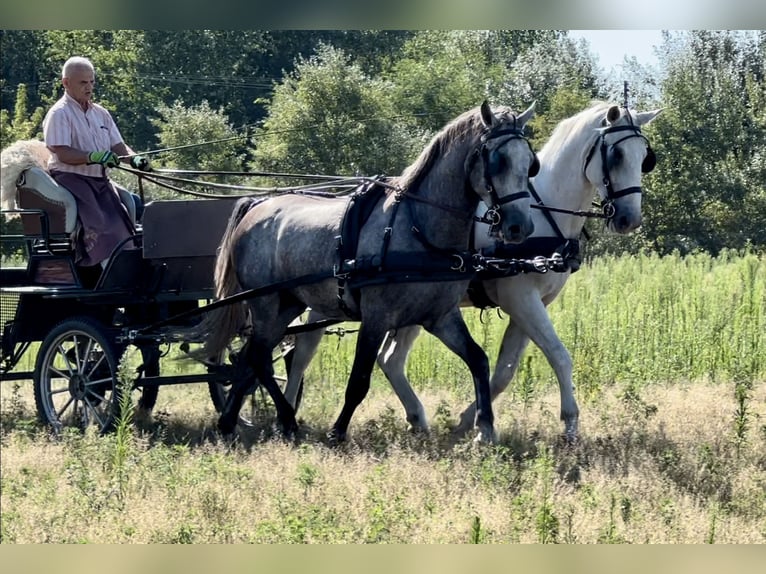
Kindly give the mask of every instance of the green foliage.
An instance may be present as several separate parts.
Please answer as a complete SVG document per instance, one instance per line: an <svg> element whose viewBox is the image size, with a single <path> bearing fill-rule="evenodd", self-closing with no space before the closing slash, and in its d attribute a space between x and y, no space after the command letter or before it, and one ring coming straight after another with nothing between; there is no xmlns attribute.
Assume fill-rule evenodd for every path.
<svg viewBox="0 0 766 574"><path fill-rule="evenodd" d="M665 48L673 51L662 85L662 102L666 109L647 131L659 158L658 167L647 179L645 200L649 206L644 227L644 237L651 248L664 254L676 248L686 253L700 248L715 253L726 247L735 249L766 244L766 232L759 220L766 207L764 184L766 177L766 129L764 69L764 37L725 31L693 31Z"/></svg>
<svg viewBox="0 0 766 574"><path fill-rule="evenodd" d="M157 107L158 118L153 119L152 123L158 130L159 149L168 149L159 156L161 160L152 160L152 164L160 162L163 166L185 169L224 171L236 171L242 169L243 153L243 137L232 128L222 109L213 110L206 100L197 106L186 107L179 100L169 106L162 104Z"/></svg>
<svg viewBox="0 0 766 574"><path fill-rule="evenodd" d="M44 109L40 107L30 111L28 96L28 88L26 84L19 84L16 92L15 107L12 117L6 109L0 110L0 148L4 148L18 140L27 139L36 139L41 138L42 121L45 113Z"/></svg>
<svg viewBox="0 0 766 574"><path fill-rule="evenodd" d="M500 31L488 30L454 30L450 31L420 31L403 45L400 57L394 61L388 75L394 86L393 97L400 112L411 116L418 126L430 132L437 131L459 114L480 104L483 99L489 99L491 103L507 105L519 111L526 109L535 98L508 92L509 68L538 43L556 42L557 33L550 31L511 30Z"/></svg>
<svg viewBox="0 0 766 574"><path fill-rule="evenodd" d="M665 108L662 114L645 131L659 159L656 170L644 178L644 226L627 237L609 237L599 225L592 226L591 255L651 250L660 254L706 252L766 246L762 215L766 210L766 32L709 31L667 32L658 50L660 69L643 68L637 61L626 62L624 78L597 79L598 69L586 46L558 30L454 30L448 31L346 30L0 30L0 91L0 148L22 138L39 137L43 113L61 94L60 67L72 54L90 57L96 68L96 100L111 110L127 143L139 152L168 146L167 141L199 144L222 130L201 127L179 110L218 114L230 134L258 129L253 151L237 144L161 158L165 164L190 169L208 166L213 170L245 165L270 171L331 174L398 174L415 157L430 136L458 114L479 104L485 98L520 110L537 101L536 115L528 130L539 148L557 121L583 108L591 98L621 100L622 80L630 81L631 104L638 109ZM174 110L160 119L158 110Z"/></svg>
<svg viewBox="0 0 766 574"><path fill-rule="evenodd" d="M684 257L677 254L667 256L643 255L599 258L582 267L548 309L558 333L572 355L575 382L579 395L588 400L597 399L605 389L619 382L623 402L635 420L648 421L656 415L656 407L644 391L653 382L683 383L690 380L758 380L766 375L766 361L762 351L766 346L766 259L760 254L725 252L716 257L701 253ZM406 371L415 388L440 388L474 399L469 370L433 336L424 333L417 338ZM540 350L531 344L508 391L527 407L556 380L554 374ZM353 336L341 342L327 336L309 370L306 392L311 393L315 380L346 379L353 354ZM489 357L495 358L508 318L469 309L464 311L465 320L477 341L486 330L484 347ZM376 369L373 381L381 381L382 376Z"/></svg>
<svg viewBox="0 0 766 574"><path fill-rule="evenodd" d="M567 36L555 35L532 45L520 55L506 73L505 80L500 96L502 101L510 102L519 107L525 107L533 101L537 102L536 111L541 114L547 114L553 107L552 97L564 87L573 94L586 95L589 100L601 96L596 81L595 61L585 48ZM560 99L557 105L562 105Z"/></svg>
<svg viewBox="0 0 766 574"><path fill-rule="evenodd" d="M395 119L397 113L388 97L389 85L382 80L369 78L343 51L329 46L320 46L316 55L298 62L296 69L284 82L275 88L274 96L269 106L269 115L258 134L257 146L254 152L256 169L268 171L348 175L397 174L404 168L413 152L411 135Z"/></svg>

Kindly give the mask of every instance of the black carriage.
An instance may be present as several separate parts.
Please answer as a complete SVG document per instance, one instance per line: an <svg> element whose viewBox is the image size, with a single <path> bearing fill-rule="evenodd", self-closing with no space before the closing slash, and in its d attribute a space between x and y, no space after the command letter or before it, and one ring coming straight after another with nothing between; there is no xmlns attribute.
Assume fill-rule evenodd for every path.
<svg viewBox="0 0 766 574"><path fill-rule="evenodd" d="M0 279L0 381L33 379L35 402L41 421L58 429L68 426L82 427L95 423L103 432L114 426L123 386L120 382L120 359L130 344L141 350L142 363L131 376L133 388L156 389L159 385L208 382L216 408L221 408L225 399L227 379L223 365L211 365L201 374L162 376L160 372L160 346L173 342L150 327L159 323L172 327L189 327L201 316L195 312L213 297L213 271L216 249L237 196L148 202L136 235L115 249L104 268L93 273L75 266L72 236L77 219L76 204L70 193L58 184L41 168L34 167L23 171L17 182L17 202L23 233L2 238L23 243L27 265L2 268ZM23 356L39 343L33 370L18 369ZM132 217L133 202L124 198Z"/></svg>

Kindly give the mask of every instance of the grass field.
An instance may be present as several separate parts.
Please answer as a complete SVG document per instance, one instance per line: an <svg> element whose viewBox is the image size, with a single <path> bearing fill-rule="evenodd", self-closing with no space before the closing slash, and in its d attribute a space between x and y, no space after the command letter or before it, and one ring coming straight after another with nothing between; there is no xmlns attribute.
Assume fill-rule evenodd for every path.
<svg viewBox="0 0 766 574"><path fill-rule="evenodd" d="M31 383L2 383L0 398L2 465L0 536L3 543L46 542L74 543L339 542L462 543L759 543L766 538L766 258L750 254L724 254L720 256L599 258L576 273L550 311L560 335L572 353L581 415L581 440L574 447L560 442L558 392L552 372L538 350L531 348L508 392L494 403L499 444L477 448L468 437L453 437L449 427L473 396L468 371L430 336L419 337L407 370L433 422L429 437L410 434L401 408L380 372L375 372L371 392L351 423L349 443L333 449L323 439L339 410L355 338L328 336L307 375L298 441L285 442L274 429L274 409L263 399L255 427L242 429L235 444L226 443L214 432L216 416L203 384L162 389L153 420L131 420L132 408L125 404L125 420L112 435L66 433L54 438L35 422ZM506 321L495 313L466 312L473 334L493 359ZM164 372L188 368L182 363L166 361Z"/></svg>

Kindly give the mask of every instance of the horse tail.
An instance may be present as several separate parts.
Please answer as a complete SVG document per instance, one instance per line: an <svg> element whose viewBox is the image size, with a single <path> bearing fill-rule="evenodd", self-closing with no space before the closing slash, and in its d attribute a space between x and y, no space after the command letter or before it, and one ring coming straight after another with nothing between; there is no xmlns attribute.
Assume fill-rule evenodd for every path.
<svg viewBox="0 0 766 574"><path fill-rule="evenodd" d="M207 313L195 332L206 337L204 347L198 351L193 353L195 357L207 359L218 357L234 336L246 326L248 319L247 302L238 302L215 309ZM264 198L243 197L236 203L225 230L218 248L214 272L215 298L219 300L236 293L241 290L232 259L233 237L236 229L248 211Z"/></svg>

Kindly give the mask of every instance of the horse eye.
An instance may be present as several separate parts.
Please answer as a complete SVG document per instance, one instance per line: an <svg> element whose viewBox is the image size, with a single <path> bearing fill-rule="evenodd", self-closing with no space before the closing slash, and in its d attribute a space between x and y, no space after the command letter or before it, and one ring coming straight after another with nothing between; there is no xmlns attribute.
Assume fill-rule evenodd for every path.
<svg viewBox="0 0 766 574"><path fill-rule="evenodd" d="M618 165L621 161L623 156L622 151L618 148L611 146L607 155L607 168L610 169Z"/></svg>
<svg viewBox="0 0 766 574"><path fill-rule="evenodd" d="M491 175L496 175L500 173L505 170L508 164L507 158L501 154L497 152L492 154L491 160L489 166L489 170Z"/></svg>

